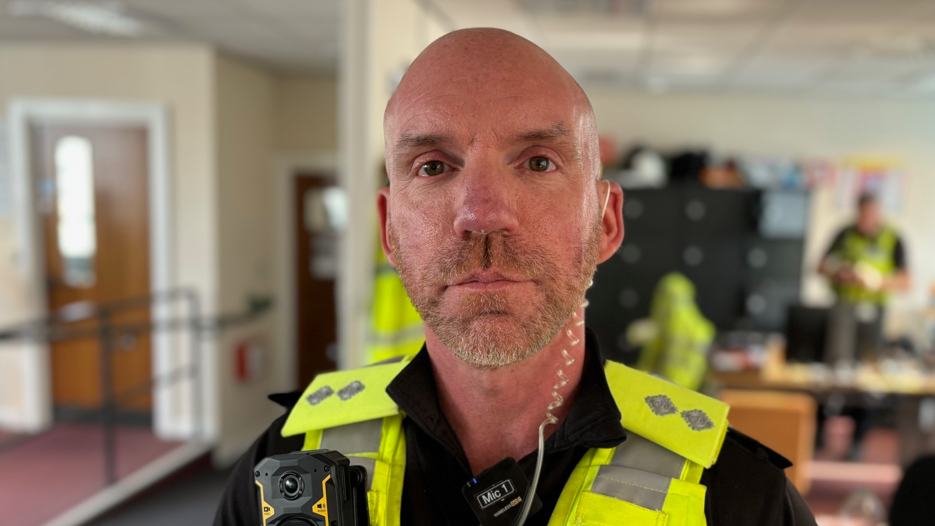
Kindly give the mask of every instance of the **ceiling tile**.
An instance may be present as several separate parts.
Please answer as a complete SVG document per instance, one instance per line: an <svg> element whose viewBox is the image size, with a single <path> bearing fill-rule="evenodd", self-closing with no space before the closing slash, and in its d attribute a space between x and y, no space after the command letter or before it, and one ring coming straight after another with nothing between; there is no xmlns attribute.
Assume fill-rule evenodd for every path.
<svg viewBox="0 0 935 526"><path fill-rule="evenodd" d="M171 20L185 20L195 18L215 18L233 15L228 0L123 0L123 3L134 9L162 17Z"/></svg>
<svg viewBox="0 0 935 526"><path fill-rule="evenodd" d="M333 20L340 16L340 3L336 0L226 0L278 18L285 19L298 16L303 17L318 17Z"/></svg>
<svg viewBox="0 0 935 526"><path fill-rule="evenodd" d="M762 20L771 16L783 8L787 4L787 0L663 0L654 4L652 12L655 19L661 21L679 21L698 22L719 21L750 22L756 20Z"/></svg>
<svg viewBox="0 0 935 526"><path fill-rule="evenodd" d="M208 18L188 19L183 21L185 29L191 34L206 38L213 41L258 41L283 39L282 34L277 32L266 24L244 17L226 17L222 18Z"/></svg>
<svg viewBox="0 0 935 526"><path fill-rule="evenodd" d="M10 17L8 18L0 18L0 40L31 40L87 38L89 34L80 30L52 20L38 17Z"/></svg>

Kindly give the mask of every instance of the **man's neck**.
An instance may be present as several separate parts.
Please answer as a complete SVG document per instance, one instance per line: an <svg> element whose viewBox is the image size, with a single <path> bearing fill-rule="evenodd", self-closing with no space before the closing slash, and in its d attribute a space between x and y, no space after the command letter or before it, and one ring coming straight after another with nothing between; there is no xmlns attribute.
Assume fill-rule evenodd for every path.
<svg viewBox="0 0 935 526"><path fill-rule="evenodd" d="M560 380L556 372L560 366L570 382L558 392L565 398L565 403L551 412L562 422L570 409L581 378L585 354L584 327L568 322L550 343L532 356L518 363L492 370L474 368L459 359L426 327L426 342L438 388L440 406L458 438L467 456L472 472L476 475L506 457L521 458L538 448L538 426L545 420L547 407L553 400L551 393L553 386ZM574 361L573 365L564 366L563 349L567 349ZM575 346L565 332L569 327L579 342ZM544 429L547 437L557 429L557 424ZM578 315L583 317L583 310L579 310Z"/></svg>

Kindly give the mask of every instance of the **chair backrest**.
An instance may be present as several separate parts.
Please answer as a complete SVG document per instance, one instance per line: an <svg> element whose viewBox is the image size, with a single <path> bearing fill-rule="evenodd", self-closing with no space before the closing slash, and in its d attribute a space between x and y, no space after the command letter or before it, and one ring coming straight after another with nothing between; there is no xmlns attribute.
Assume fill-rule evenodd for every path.
<svg viewBox="0 0 935 526"><path fill-rule="evenodd" d="M804 394L773 391L725 390L720 393L719 398L731 406L728 418L731 427L753 438L787 458L793 463L793 467L786 470L786 474L802 495L807 493L811 484L810 467L813 458L816 421L816 403L812 397Z"/></svg>

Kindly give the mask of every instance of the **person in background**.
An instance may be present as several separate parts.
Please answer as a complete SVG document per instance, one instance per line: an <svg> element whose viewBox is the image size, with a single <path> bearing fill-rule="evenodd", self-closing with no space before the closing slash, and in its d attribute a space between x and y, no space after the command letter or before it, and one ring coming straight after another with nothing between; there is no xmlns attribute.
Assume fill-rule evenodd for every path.
<svg viewBox="0 0 935 526"><path fill-rule="evenodd" d="M882 311L889 299L891 292L903 292L909 289L911 281L907 267L904 244L896 231L884 222L879 200L874 194L862 194L858 201L858 213L856 223L842 229L835 238L820 265L819 272L830 279L840 301L850 304L871 304Z"/></svg>
<svg viewBox="0 0 935 526"><path fill-rule="evenodd" d="M832 320L829 334L835 334L829 341L829 349L834 361L845 359L873 359L883 346L883 325L886 307L893 292L903 292L909 289L911 282L906 260L906 251L902 240L894 228L885 223L878 196L866 192L858 198L856 222L842 229L835 237L819 266L819 272L829 279L838 299L837 305L832 310ZM866 407L844 407L842 413L854 418L855 426L850 456L853 461L859 457L862 440L872 423ZM817 445L821 446L822 422L820 416ZM841 339L840 330L848 333Z"/></svg>

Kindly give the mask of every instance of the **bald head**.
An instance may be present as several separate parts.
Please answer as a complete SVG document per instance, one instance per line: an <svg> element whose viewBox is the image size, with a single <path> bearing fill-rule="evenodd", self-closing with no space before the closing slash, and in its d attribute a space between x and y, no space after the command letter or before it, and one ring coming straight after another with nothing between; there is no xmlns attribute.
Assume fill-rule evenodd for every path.
<svg viewBox="0 0 935 526"><path fill-rule="evenodd" d="M441 345L462 360L476 367L495 368L525 359L562 334L560 329L581 304L597 262L609 259L622 240L621 192L618 186L596 180L600 167L594 114L581 88L555 60L529 41L501 30L475 29L453 32L433 43L413 62L389 103L385 115L386 166L391 186L379 190L378 203L383 247L425 323L429 353Z"/></svg>
<svg viewBox="0 0 935 526"><path fill-rule="evenodd" d="M397 146L409 146L414 138L424 139L418 120L432 120L436 132L448 122L449 134L471 131L476 135L488 130L466 130L472 123L483 129L487 123L462 117L495 111L502 128L514 127L519 135L563 135L576 141L576 153L587 172L596 177L600 172L599 150L595 118L589 101L581 88L562 66L543 50L528 40L507 31L488 28L476 28L452 32L440 38L427 47L410 66L388 104L384 116L384 133L387 155L387 167L390 172L399 152Z"/></svg>

